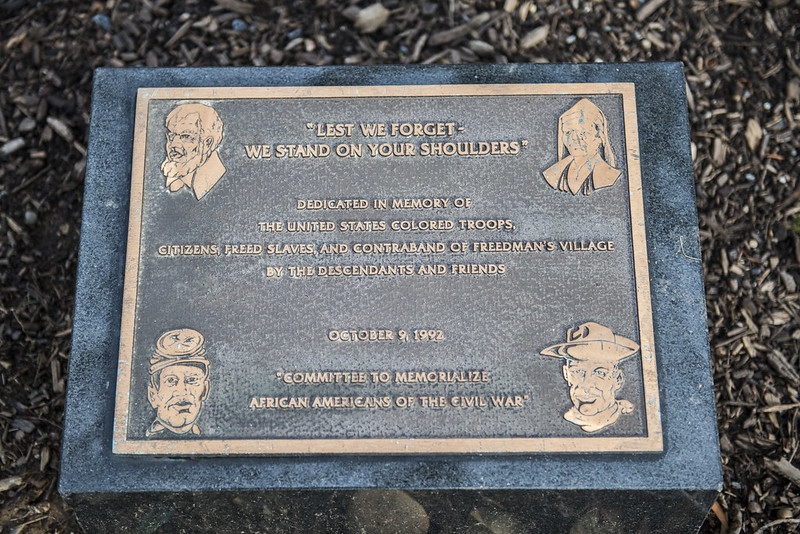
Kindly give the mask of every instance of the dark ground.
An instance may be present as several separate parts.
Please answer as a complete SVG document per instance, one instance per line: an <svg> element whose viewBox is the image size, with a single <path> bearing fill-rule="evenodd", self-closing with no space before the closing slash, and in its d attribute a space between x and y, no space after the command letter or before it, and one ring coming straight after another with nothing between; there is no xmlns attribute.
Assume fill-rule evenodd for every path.
<svg viewBox="0 0 800 534"><path fill-rule="evenodd" d="M79 528L56 492L56 485L79 234L92 74L95 67L271 65L314 65L507 62L684 61L686 68L704 265L708 299L708 317L725 479L724 491L701 532L760 533L794 532L800 528L800 469L799 449L800 267L800 66L800 3L796 0L699 0L692 2L650 0L643 7L637 0L501 1L444 0L418 3L384 0L389 18L375 31L354 15L370 3L326 0L295 3L175 0L107 1L103 2L0 0L0 88L0 138L0 533L79 532Z"/></svg>

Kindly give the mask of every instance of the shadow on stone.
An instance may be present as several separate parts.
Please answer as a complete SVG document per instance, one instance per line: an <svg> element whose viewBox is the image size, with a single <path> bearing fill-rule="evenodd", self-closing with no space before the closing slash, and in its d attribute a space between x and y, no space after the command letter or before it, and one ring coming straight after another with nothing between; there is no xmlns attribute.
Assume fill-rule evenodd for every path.
<svg viewBox="0 0 800 534"><path fill-rule="evenodd" d="M366 490L355 493L348 508L348 532L352 534L424 534L428 532L429 526L429 519L426 511L419 503L404 491L396 490Z"/></svg>

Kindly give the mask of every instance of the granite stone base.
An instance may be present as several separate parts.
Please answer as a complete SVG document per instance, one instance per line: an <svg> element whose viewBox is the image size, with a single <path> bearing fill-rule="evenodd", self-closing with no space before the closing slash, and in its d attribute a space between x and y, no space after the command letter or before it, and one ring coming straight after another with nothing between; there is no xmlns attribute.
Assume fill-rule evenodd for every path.
<svg viewBox="0 0 800 534"><path fill-rule="evenodd" d="M704 491L512 490L446 490L424 491L380 490L271 491L230 491L216 492L85 494L71 500L83 527L91 532L122 532L207 533L228 532L393 534L426 533L514 534L683 533L696 532L717 494L716 490Z"/></svg>
<svg viewBox="0 0 800 534"><path fill-rule="evenodd" d="M683 72L680 63L653 64L531 65L313 68L147 69L100 69L95 76L72 347L59 488L87 532L539 532L687 533L697 531L722 486L722 479L707 338L706 319ZM378 456L348 455L177 458L115 455L111 449L129 203L136 90L141 87L283 86L541 83L631 82L635 83L649 263L664 442L662 453Z"/></svg>

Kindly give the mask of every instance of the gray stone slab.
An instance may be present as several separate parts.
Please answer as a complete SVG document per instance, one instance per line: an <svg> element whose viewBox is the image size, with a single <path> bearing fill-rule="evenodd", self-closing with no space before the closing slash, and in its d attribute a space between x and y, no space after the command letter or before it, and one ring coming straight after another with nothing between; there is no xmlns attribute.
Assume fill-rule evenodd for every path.
<svg viewBox="0 0 800 534"><path fill-rule="evenodd" d="M507 514L527 532L558 532L593 528L610 516L617 518L608 531L686 532L697 528L722 485L706 333L705 313L682 68L680 64L627 64L623 65L527 65L436 67L97 70L95 82L70 373L59 488L88 530L169 531L224 531L292 528L304 531L336 531L341 524L361 520L356 503L375 501L359 491L384 489L405 490L424 507L434 533L455 522L469 523L471 511L478 509L489 515ZM635 453L340 455L194 457L125 455L112 453L114 417L133 152L134 115L137 90L143 87L211 87L502 84L631 83L635 88L644 213L663 444L662 452ZM381 502L407 502L393 494L379 494ZM142 425L152 414L142 405ZM372 437L381 429L371 428L363 436Z"/></svg>

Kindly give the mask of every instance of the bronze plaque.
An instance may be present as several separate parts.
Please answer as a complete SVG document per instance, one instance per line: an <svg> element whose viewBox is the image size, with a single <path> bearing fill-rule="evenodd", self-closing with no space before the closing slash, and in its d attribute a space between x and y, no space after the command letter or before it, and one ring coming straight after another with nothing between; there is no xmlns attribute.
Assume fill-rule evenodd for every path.
<svg viewBox="0 0 800 534"><path fill-rule="evenodd" d="M642 452L663 450L650 296L634 85L626 83L603 84L209 88L152 88L138 91L131 183L130 219L120 346L113 449L115 453L165 455L380 454L586 452Z"/></svg>

